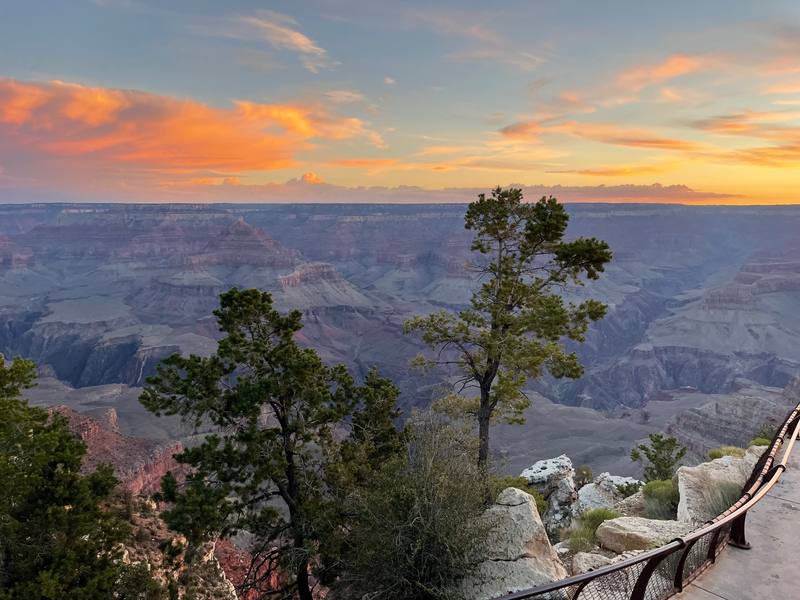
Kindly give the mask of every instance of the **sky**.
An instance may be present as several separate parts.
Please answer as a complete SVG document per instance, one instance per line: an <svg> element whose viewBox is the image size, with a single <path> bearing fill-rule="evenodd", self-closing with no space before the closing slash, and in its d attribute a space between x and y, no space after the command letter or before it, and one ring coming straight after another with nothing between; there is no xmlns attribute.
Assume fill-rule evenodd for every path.
<svg viewBox="0 0 800 600"><path fill-rule="evenodd" d="M479 192L500 185L524 186L527 197L552 193L564 201L667 202L709 204L800 204L800 4L796 0L584 1L561 0L469 1L296 0L292 2L183 0L0 0L0 202L56 201L195 202L468 202Z"/></svg>

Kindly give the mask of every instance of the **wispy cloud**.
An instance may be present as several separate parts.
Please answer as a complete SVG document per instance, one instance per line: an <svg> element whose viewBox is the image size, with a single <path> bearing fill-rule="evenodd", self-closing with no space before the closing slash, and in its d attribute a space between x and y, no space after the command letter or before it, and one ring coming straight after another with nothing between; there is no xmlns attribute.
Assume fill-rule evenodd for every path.
<svg viewBox="0 0 800 600"><path fill-rule="evenodd" d="M650 85L666 82L681 76L708 69L719 64L719 60L709 56L681 54L673 54L662 60L654 63L644 63L624 70L617 75L616 83L619 88L632 92L638 92Z"/></svg>
<svg viewBox="0 0 800 600"><path fill-rule="evenodd" d="M649 130L624 127L609 123L591 123L572 121L549 122L527 121L518 121L498 130L503 135L510 138L535 139L544 135L561 134L619 146L663 150L694 151L702 149L702 145L690 141L662 136Z"/></svg>
<svg viewBox="0 0 800 600"><path fill-rule="evenodd" d="M290 16L270 10L260 10L252 14L246 14L229 17L220 22L209 23L205 22L194 23L193 29L206 35L231 38L253 42L264 42L277 51L290 52L298 58L305 69L315 74L324 69L329 69L339 64L330 57L328 52L309 36L300 31L300 24Z"/></svg>
<svg viewBox="0 0 800 600"><path fill-rule="evenodd" d="M344 104L357 103L366 101L366 97L360 92L353 90L330 90L323 95L332 102L339 104Z"/></svg>

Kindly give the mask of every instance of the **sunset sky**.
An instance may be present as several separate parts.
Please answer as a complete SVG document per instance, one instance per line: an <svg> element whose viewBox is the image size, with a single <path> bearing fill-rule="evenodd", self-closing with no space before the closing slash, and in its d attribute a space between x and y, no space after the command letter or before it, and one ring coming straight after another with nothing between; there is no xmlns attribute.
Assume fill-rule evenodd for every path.
<svg viewBox="0 0 800 600"><path fill-rule="evenodd" d="M564 200L709 203L800 203L800 5L799 1L561 1L429 2L362 0L296 0L292 2L185 0L1 0L0 5L0 202L45 201L469 201L477 190L510 183L527 186L530 194L554 193Z"/></svg>

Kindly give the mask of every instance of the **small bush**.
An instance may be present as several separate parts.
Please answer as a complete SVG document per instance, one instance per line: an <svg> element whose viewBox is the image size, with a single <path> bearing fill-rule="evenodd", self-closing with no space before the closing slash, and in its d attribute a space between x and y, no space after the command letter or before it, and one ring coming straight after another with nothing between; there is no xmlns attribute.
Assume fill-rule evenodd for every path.
<svg viewBox="0 0 800 600"><path fill-rule="evenodd" d="M679 495L677 486L672 479L667 480L656 480L646 483L643 489L644 499L644 513L647 518L663 520L671 520L676 518L679 499Z"/></svg>
<svg viewBox="0 0 800 600"><path fill-rule="evenodd" d="M759 437L757 437L749 442L748 446L768 446L772 443L770 439Z"/></svg>
<svg viewBox="0 0 800 600"><path fill-rule="evenodd" d="M564 532L565 539L568 543L570 551L574 553L589 551L597 544L596 530L604 521L620 517L620 513L607 508L598 508L587 511L580 515L574 527Z"/></svg>
<svg viewBox="0 0 800 600"><path fill-rule="evenodd" d="M584 464L577 467L575 471L574 480L576 487L580 488L589 483L593 481L593 473L591 467L588 465Z"/></svg>
<svg viewBox="0 0 800 600"><path fill-rule="evenodd" d="M621 516L621 514L613 510L606 508L598 508L584 512L579 518L580 526L587 526L593 531L595 531L599 525L605 521L617 518Z"/></svg>
<svg viewBox="0 0 800 600"><path fill-rule="evenodd" d="M627 498L638 492L642 488L643 484L642 482L627 482L616 486L617 491L625 498Z"/></svg>
<svg viewBox="0 0 800 600"><path fill-rule="evenodd" d="M574 554L580 552L587 552L593 549L597 544L597 540L595 532L588 529L588 528L579 527L574 529L568 530L567 539L566 539L570 551Z"/></svg>
<svg viewBox="0 0 800 600"><path fill-rule="evenodd" d="M720 446L722 447L715 448L709 451L708 455L711 460L717 459L726 456L743 457L745 454L745 449L733 446Z"/></svg>

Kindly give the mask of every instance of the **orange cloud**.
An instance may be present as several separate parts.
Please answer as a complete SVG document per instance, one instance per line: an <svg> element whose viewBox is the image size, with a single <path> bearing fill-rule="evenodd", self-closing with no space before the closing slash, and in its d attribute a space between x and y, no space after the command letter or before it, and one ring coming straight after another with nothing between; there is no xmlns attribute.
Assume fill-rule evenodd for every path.
<svg viewBox="0 0 800 600"><path fill-rule="evenodd" d="M662 137L645 130L625 128L610 124L568 122L567 123L550 128L551 131L557 131L567 133L571 135L609 144L630 147L680 151L692 151L699 150L700 146L693 142L678 139Z"/></svg>
<svg viewBox="0 0 800 600"><path fill-rule="evenodd" d="M800 127L791 124L800 120L800 111L783 110L785 111L746 111L729 115L724 115L698 121L693 124L696 128L719 135L733 135L749 137L755 137L773 141L800 141Z"/></svg>
<svg viewBox="0 0 800 600"><path fill-rule="evenodd" d="M659 63L640 65L626 70L617 75L616 82L620 87L634 91L639 91L649 85L660 83L688 74L706 69L717 62L707 57L678 54L674 54Z"/></svg>
<svg viewBox="0 0 800 600"><path fill-rule="evenodd" d="M566 121L554 124L544 124L534 121L521 121L500 129L500 133L507 137L514 138L525 138L534 137L544 134L564 134L609 144L630 147L660 149L658 150L696 151L702 147L698 144L684 140L663 137L646 130L620 127L612 124Z"/></svg>
<svg viewBox="0 0 800 600"><path fill-rule="evenodd" d="M74 180L127 179L143 181L146 173L170 173L189 180L207 178L206 172L238 173L279 169L293 165L297 153L309 147L312 139L339 140L362 138L375 145L383 145L383 140L360 119L334 115L318 104L301 105L237 102L230 108L215 108L199 102L152 94L140 91L91 87L61 82L22 82L0 78L0 161L22 176L50 180L49 171Z"/></svg>
<svg viewBox="0 0 800 600"><path fill-rule="evenodd" d="M236 103L238 110L249 119L268 123L274 121L286 129L306 138L318 137L326 139L339 140L360 137L364 137L377 147L384 147L385 144L380 134L369 129L361 119L351 117L345 118L333 116L318 107L310 106L261 104L241 101Z"/></svg>

